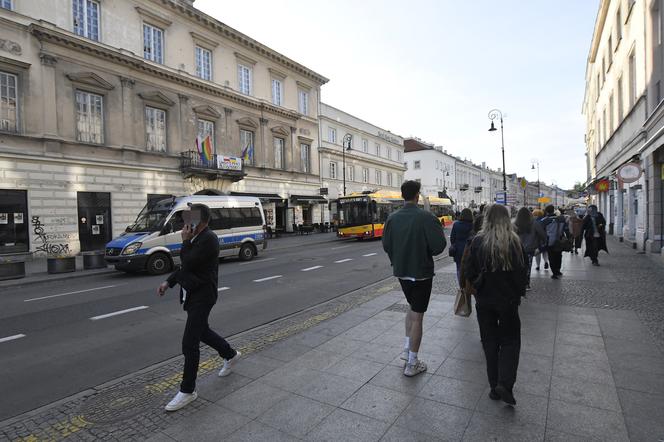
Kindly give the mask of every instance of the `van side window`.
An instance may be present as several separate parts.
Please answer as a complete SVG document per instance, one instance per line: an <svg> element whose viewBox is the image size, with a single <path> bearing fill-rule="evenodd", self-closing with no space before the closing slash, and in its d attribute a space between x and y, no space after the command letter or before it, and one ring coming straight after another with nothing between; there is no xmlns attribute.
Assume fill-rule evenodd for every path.
<svg viewBox="0 0 664 442"><path fill-rule="evenodd" d="M180 231L183 229L184 223L182 216L182 211L179 211L174 214L173 215L168 222L170 232L173 233Z"/></svg>
<svg viewBox="0 0 664 442"><path fill-rule="evenodd" d="M241 210L243 215L244 221L244 226L249 227L262 226L262 219L260 211L257 207L251 207L249 208L242 208Z"/></svg>

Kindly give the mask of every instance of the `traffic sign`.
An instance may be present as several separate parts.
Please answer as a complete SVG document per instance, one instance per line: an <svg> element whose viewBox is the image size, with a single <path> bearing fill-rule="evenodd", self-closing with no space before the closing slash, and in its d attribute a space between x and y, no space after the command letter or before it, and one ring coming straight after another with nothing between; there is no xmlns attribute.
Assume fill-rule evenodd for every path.
<svg viewBox="0 0 664 442"><path fill-rule="evenodd" d="M520 182L520 185L522 189L526 189L527 185L527 182L525 178L522 178Z"/></svg>
<svg viewBox="0 0 664 442"><path fill-rule="evenodd" d="M507 202L507 193L505 192L496 192L495 201L496 204L501 204L505 205Z"/></svg>

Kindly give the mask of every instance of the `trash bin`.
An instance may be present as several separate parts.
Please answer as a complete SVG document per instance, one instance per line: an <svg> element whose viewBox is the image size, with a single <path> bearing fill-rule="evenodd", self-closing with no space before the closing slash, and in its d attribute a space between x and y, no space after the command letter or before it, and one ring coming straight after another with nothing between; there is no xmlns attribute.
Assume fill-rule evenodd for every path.
<svg viewBox="0 0 664 442"><path fill-rule="evenodd" d="M106 268L107 264L104 258L106 253L102 250L98 251L80 252L83 257L83 266L84 270Z"/></svg>
<svg viewBox="0 0 664 442"><path fill-rule="evenodd" d="M76 256L67 256L63 257L47 257L47 270L48 274L53 274L75 272L76 270Z"/></svg>
<svg viewBox="0 0 664 442"><path fill-rule="evenodd" d="M9 254L0 255L0 280L19 279L26 276L25 267L25 262L31 259L31 253L11 253Z"/></svg>

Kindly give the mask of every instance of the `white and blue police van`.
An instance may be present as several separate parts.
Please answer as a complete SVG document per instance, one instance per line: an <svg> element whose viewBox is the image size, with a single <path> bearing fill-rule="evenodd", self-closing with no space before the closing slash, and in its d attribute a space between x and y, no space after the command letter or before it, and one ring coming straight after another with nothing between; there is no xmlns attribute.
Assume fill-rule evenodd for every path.
<svg viewBox="0 0 664 442"><path fill-rule="evenodd" d="M134 223L126 228L125 232L107 244L105 250L105 260L118 270L129 272L146 271L153 275L166 273L172 270L174 265L174 257L178 256L182 246L181 231L184 225L182 213L191 204L206 204L210 209L212 215L208 227L218 235L220 246L220 257L236 256L241 260L247 261L253 259L258 253L259 248L267 249L265 217L260 200L254 197L238 196L198 196L172 197L147 204L140 213Z"/></svg>

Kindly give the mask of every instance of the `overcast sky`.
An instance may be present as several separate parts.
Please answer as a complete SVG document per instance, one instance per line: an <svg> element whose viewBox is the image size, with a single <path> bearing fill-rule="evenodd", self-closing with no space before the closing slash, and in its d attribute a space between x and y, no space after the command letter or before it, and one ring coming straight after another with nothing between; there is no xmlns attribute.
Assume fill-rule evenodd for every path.
<svg viewBox="0 0 664 442"><path fill-rule="evenodd" d="M402 136L414 136L445 147L452 154L497 168L501 167L500 134L486 132L490 125L487 114L493 108L501 108L505 117L506 170L536 181L536 171L531 170L531 160L540 159L542 181L569 188L577 181L585 181L584 124L581 114L586 60L598 7L598 0L472 0L338 0L327 2L312 0L245 0L236 2L197 0L194 6L330 79L322 90L322 101Z"/></svg>

